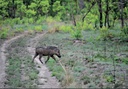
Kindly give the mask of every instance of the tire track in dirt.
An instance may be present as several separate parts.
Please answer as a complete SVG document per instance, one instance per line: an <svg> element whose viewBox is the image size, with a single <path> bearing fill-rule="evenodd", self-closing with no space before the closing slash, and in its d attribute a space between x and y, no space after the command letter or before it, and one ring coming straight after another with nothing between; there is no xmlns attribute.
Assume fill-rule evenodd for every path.
<svg viewBox="0 0 128 89"><path fill-rule="evenodd" d="M60 85L56 78L51 76L51 73L48 69L45 64L41 64L38 58L39 57L35 58L34 63L36 63L36 67L38 71L39 69L38 80L38 88L59 88L60 86L58 85ZM28 41L28 45L27 49L31 56L33 57L35 53L35 48L37 44L39 39L43 37L47 32L45 32L41 34L37 34L34 38L32 38ZM44 59L42 58L43 63L44 63Z"/></svg>
<svg viewBox="0 0 128 89"><path fill-rule="evenodd" d="M6 67L6 62L5 64L6 60L7 50L6 49L11 43L20 38L26 35L27 33L27 31L25 32L24 33L14 37L10 39L5 41L2 45L0 51L1 51L0 54L0 88L4 88L4 84L6 80L6 75L5 71Z"/></svg>

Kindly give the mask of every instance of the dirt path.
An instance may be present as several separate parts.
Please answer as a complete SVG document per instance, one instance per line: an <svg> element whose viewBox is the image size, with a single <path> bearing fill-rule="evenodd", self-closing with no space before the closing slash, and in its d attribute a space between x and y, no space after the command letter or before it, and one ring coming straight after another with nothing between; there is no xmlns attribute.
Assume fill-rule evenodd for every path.
<svg viewBox="0 0 128 89"><path fill-rule="evenodd" d="M6 59L7 52L6 48L13 42L19 38L24 36L28 33L27 32L23 32L25 33L19 35L15 37L5 41L2 45L0 51L1 51L0 54L0 88L4 88L4 83L6 79L5 77L6 75L5 71L6 65L5 63Z"/></svg>
<svg viewBox="0 0 128 89"><path fill-rule="evenodd" d="M38 61L38 56L36 59L35 57L34 63L36 63L37 67L37 68L39 71L38 79L39 83L38 84L38 88L59 88L60 86L58 85L60 85L56 78L51 76L51 73L48 69L45 64L41 64L39 60ZM34 38L32 38L28 41L28 45L27 49L31 56L33 57L35 52L35 48L37 44L39 39L43 37L47 32L45 32L41 34L37 34ZM43 57L42 60L44 63Z"/></svg>
<svg viewBox="0 0 128 89"><path fill-rule="evenodd" d="M38 61L38 56L34 61L35 62L37 66L36 67L39 71L38 79L39 83L38 84L38 88L57 88L61 87L58 85L60 85L56 78L51 76L51 73L48 69L44 63L44 65L40 63L39 59ZM11 43L20 38L26 35L27 33L28 32L24 32L24 33L15 37L5 41L2 45L0 51L1 51L0 54L1 58L0 56L0 88L4 88L4 83L6 80L6 75L5 71L6 67L6 62L5 64L6 60L7 51L6 49ZM43 37L47 32L45 32L41 34L37 34L34 38L32 38L29 40L28 41L27 45L28 45L27 49L31 56L33 57L34 55L35 48L37 44L39 39ZM42 59L43 61L43 58Z"/></svg>

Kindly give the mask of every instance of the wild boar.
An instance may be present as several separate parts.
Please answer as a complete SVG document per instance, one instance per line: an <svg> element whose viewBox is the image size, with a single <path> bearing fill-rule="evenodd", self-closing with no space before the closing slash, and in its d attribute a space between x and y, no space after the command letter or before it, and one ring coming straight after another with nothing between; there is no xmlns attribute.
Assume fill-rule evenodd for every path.
<svg viewBox="0 0 128 89"><path fill-rule="evenodd" d="M57 62L56 58L53 56L56 55L60 58L61 58L60 51L57 47L53 46L48 46L46 47L37 47L35 51L35 56L33 58L32 62L34 62L34 60L39 54L39 59L42 64L43 64L42 59L41 61L42 56L48 56L46 61L45 62L46 64L50 57L51 57Z"/></svg>

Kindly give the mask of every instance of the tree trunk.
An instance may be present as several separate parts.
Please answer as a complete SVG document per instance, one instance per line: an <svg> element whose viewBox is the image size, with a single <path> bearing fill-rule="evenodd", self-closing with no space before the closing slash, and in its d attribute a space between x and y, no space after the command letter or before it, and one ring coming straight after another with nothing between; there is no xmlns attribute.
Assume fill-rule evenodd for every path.
<svg viewBox="0 0 128 89"><path fill-rule="evenodd" d="M76 20L73 14L71 14L72 16L73 21L73 25L76 26Z"/></svg>
<svg viewBox="0 0 128 89"><path fill-rule="evenodd" d="M102 9L102 3L101 5L102 1L103 0L97 0L97 3L99 8L100 18L99 16L100 22L100 28L104 27L103 26L103 22L102 19L103 21Z"/></svg>
<svg viewBox="0 0 128 89"><path fill-rule="evenodd" d="M120 13L121 17L120 15L121 20L121 24L122 28L124 27L124 23L123 12L124 0L120 0Z"/></svg>
<svg viewBox="0 0 128 89"><path fill-rule="evenodd" d="M53 16L56 14L53 12L53 5L55 1L56 0L51 0L50 4L50 8L49 13L52 17Z"/></svg>
<svg viewBox="0 0 128 89"><path fill-rule="evenodd" d="M84 0L78 0L79 8L82 9L85 7Z"/></svg>
<svg viewBox="0 0 128 89"><path fill-rule="evenodd" d="M12 0L12 11L13 9L12 14L12 18L15 18L15 0Z"/></svg>
<svg viewBox="0 0 128 89"><path fill-rule="evenodd" d="M109 28L110 27L109 20L109 0L106 0L106 5L105 18L105 24L104 24L106 28L107 24Z"/></svg>

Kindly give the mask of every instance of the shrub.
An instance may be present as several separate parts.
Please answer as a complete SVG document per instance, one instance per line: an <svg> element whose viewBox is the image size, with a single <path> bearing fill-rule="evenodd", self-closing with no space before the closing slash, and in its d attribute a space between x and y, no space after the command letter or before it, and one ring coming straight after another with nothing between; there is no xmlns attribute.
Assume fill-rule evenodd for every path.
<svg viewBox="0 0 128 89"><path fill-rule="evenodd" d="M16 28L16 31L15 29L14 33L18 33L23 32L23 29L21 28Z"/></svg>
<svg viewBox="0 0 128 89"><path fill-rule="evenodd" d="M85 22L81 23L82 30L95 30L92 24L91 23L87 23L87 21L83 21Z"/></svg>
<svg viewBox="0 0 128 89"><path fill-rule="evenodd" d="M20 22L20 18L16 18L14 20L13 18L13 22L16 24L19 24Z"/></svg>
<svg viewBox="0 0 128 89"><path fill-rule="evenodd" d="M100 39L106 40L109 39L113 38L113 34L108 31L110 30L106 27L102 27L101 29L100 27Z"/></svg>
<svg viewBox="0 0 128 89"><path fill-rule="evenodd" d="M46 17L44 15L43 17L39 17L39 18L36 22L36 24L40 24L44 22L46 19Z"/></svg>
<svg viewBox="0 0 128 89"><path fill-rule="evenodd" d="M28 20L30 24L33 23L34 23L34 19L33 18L29 18Z"/></svg>
<svg viewBox="0 0 128 89"><path fill-rule="evenodd" d="M59 26L55 26L47 32L51 33L59 32Z"/></svg>
<svg viewBox="0 0 128 89"><path fill-rule="evenodd" d="M9 29L7 28L3 28L5 29L0 30L0 38L4 39L8 37L8 33Z"/></svg>
<svg viewBox="0 0 128 89"><path fill-rule="evenodd" d="M46 22L49 23L55 22L55 19L54 21L53 17L50 16L46 18Z"/></svg>
<svg viewBox="0 0 128 89"><path fill-rule="evenodd" d="M42 26L40 24L39 26L35 26L35 31L40 32L42 31Z"/></svg>
<svg viewBox="0 0 128 89"><path fill-rule="evenodd" d="M121 60L126 64L128 64L128 58L124 58L124 59Z"/></svg>
<svg viewBox="0 0 128 89"><path fill-rule="evenodd" d="M24 17L22 20L22 24L28 24L29 21L28 18Z"/></svg>
<svg viewBox="0 0 128 89"><path fill-rule="evenodd" d="M72 30L72 26L70 25L63 25L59 27L59 31L60 30L64 32L71 32Z"/></svg>
<svg viewBox="0 0 128 89"><path fill-rule="evenodd" d="M76 39L77 40L78 40L83 37L82 36L81 30L73 30L71 33L72 37Z"/></svg>
<svg viewBox="0 0 128 89"><path fill-rule="evenodd" d="M128 33L128 26L125 26L122 30L122 31L126 36Z"/></svg>
<svg viewBox="0 0 128 89"><path fill-rule="evenodd" d="M108 75L104 76L107 82L114 82L114 77L111 75Z"/></svg>

